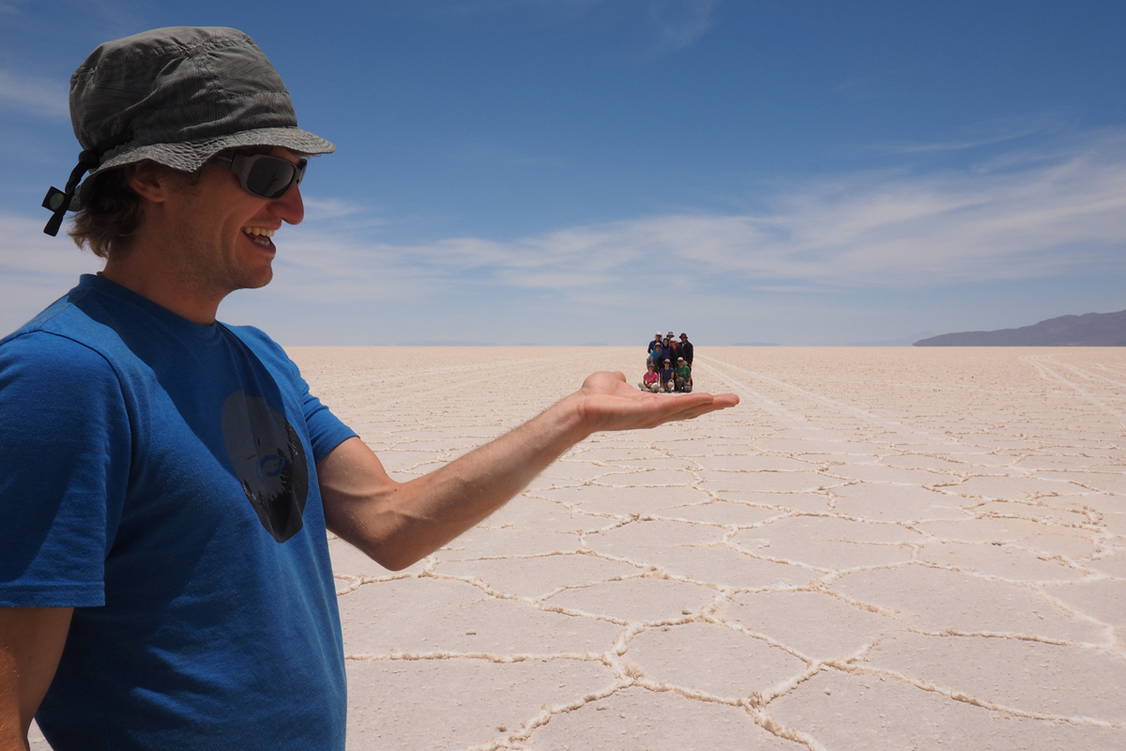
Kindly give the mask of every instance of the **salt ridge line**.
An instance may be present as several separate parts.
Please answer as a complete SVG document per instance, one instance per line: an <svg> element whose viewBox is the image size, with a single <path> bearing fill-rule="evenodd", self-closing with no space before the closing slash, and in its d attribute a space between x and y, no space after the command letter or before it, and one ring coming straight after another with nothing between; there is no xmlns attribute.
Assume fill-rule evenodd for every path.
<svg viewBox="0 0 1126 751"><path fill-rule="evenodd" d="M1045 380L1061 384L1076 392L1081 398L1108 414L1118 418L1121 426L1126 427L1126 413L1109 406L1101 399L1093 395L1076 383L1055 371L1039 359L1029 358L1028 360L1037 370Z"/></svg>
<svg viewBox="0 0 1126 751"><path fill-rule="evenodd" d="M1055 358L1048 356L1043 356L1034 358L1041 362L1057 368L1062 368L1090 381L1096 380L1105 382L1119 387L1126 388L1126 382L1119 381L1091 372L1073 364L1060 362Z"/></svg>
<svg viewBox="0 0 1126 751"><path fill-rule="evenodd" d="M778 379L708 356L706 362L713 362L748 377L761 381L823 403L840 410L850 412L871 423L889 428L907 430L928 439L944 441L950 443L959 443L956 439L945 435L937 436L895 420L879 416L861 408L815 393Z"/></svg>
<svg viewBox="0 0 1126 751"><path fill-rule="evenodd" d="M866 411L822 396L793 385L710 357L714 361L753 377L810 397L835 407L851 411L876 424L885 426L904 427L900 422L881 418ZM1108 407L1072 382L1057 376L1058 380L1076 390L1089 401L1118 416L1123 414ZM712 367L712 371L732 385L741 383ZM948 442L960 444L959 440L950 436L935 436L925 433L919 433L924 436L942 438ZM1034 476L1032 472L1018 467L1011 463L1009 467L1027 476ZM1040 368L1041 364L1031 359L1033 365ZM937 482L933 487L941 491L941 487ZM786 410L775 402L772 403L780 409ZM765 398L755 392L757 398Z"/></svg>

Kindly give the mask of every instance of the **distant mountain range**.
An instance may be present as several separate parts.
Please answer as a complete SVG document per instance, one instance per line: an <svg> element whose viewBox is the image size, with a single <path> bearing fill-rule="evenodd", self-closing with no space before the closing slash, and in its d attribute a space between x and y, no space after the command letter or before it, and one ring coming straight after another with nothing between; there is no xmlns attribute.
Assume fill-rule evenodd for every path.
<svg viewBox="0 0 1126 751"><path fill-rule="evenodd" d="M1126 346L1126 310L1102 314L1067 315L1042 321L1034 325L1011 329L949 333L916 341L914 346Z"/></svg>

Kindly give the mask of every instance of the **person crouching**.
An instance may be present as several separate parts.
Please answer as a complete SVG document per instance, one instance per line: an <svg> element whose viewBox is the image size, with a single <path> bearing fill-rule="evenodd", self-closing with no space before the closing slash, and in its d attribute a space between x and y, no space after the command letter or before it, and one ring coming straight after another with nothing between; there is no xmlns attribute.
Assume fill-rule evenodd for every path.
<svg viewBox="0 0 1126 751"><path fill-rule="evenodd" d="M665 392L674 392L676 384L675 381L675 370L673 369L671 359L666 358L663 362L663 366L659 372L659 378L661 386L661 390Z"/></svg>
<svg viewBox="0 0 1126 751"><path fill-rule="evenodd" d="M661 391L661 386L658 374L653 363L650 360L647 364L647 372L643 374L642 381L638 384L638 388L642 390L656 393Z"/></svg>
<svg viewBox="0 0 1126 751"><path fill-rule="evenodd" d="M675 383L676 391L681 392L688 393L692 391L692 386L691 367L687 362L684 357L678 357L677 366L675 369Z"/></svg>

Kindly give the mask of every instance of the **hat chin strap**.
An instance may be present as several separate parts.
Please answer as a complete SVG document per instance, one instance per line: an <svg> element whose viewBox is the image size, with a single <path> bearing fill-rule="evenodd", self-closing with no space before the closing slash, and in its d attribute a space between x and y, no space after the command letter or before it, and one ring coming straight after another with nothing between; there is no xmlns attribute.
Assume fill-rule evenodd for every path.
<svg viewBox="0 0 1126 751"><path fill-rule="evenodd" d="M66 213L72 201L76 189L83 175L88 171L96 168L100 161L97 152L88 149L82 151L79 156L78 163L71 173L66 185L65 192L51 185L42 203L43 207L53 212L44 229L44 233L52 236L56 236Z"/></svg>

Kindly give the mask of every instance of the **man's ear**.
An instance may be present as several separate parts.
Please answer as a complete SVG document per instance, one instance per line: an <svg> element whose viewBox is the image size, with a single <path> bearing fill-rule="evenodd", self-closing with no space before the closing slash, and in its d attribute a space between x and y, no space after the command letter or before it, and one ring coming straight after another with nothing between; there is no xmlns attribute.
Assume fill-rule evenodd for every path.
<svg viewBox="0 0 1126 751"><path fill-rule="evenodd" d="M126 184L143 199L156 203L162 203L166 201L174 188L179 187L179 182L173 179L172 170L149 159L124 167Z"/></svg>

